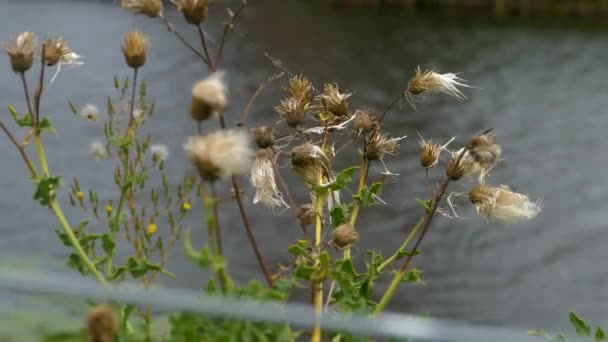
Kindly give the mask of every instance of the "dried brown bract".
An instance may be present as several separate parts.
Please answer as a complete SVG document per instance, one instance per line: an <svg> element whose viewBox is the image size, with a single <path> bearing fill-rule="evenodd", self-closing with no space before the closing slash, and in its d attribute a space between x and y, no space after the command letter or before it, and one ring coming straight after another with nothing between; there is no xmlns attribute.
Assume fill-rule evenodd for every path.
<svg viewBox="0 0 608 342"><path fill-rule="evenodd" d="M332 238L331 243L339 249L346 248L358 242L359 240L359 235L357 231L352 227L347 224L342 224L334 229L332 234Z"/></svg>
<svg viewBox="0 0 608 342"><path fill-rule="evenodd" d="M310 98L312 90L312 84L307 78L302 75L298 75L290 79L287 86L283 88L284 92L290 97L292 97L301 102L307 104L310 102Z"/></svg>
<svg viewBox="0 0 608 342"><path fill-rule="evenodd" d="M352 125L358 134L370 132L378 128L378 121L376 117L370 112L366 110L357 110L354 115L354 117Z"/></svg>
<svg viewBox="0 0 608 342"><path fill-rule="evenodd" d="M89 336L89 341L94 342L110 342L114 341L114 335L117 329L117 324L112 310L110 307L103 305L99 305L92 308L87 315L87 332Z"/></svg>
<svg viewBox="0 0 608 342"><path fill-rule="evenodd" d="M291 164L295 173L303 179L305 183L318 185L321 181L321 176L329 176L329 161L325 153L319 146L310 143L307 143L294 147L291 152Z"/></svg>
<svg viewBox="0 0 608 342"><path fill-rule="evenodd" d="M345 101L353 94L349 93L340 93L337 84L325 84L323 93L322 93L317 97L318 107L325 110L331 114L339 118L344 117L348 115L348 103Z"/></svg>
<svg viewBox="0 0 608 342"><path fill-rule="evenodd" d="M68 58L72 53L65 40L61 37L55 37L53 38L49 38L44 41L44 54L43 58L47 66L52 66L56 64L62 60Z"/></svg>
<svg viewBox="0 0 608 342"><path fill-rule="evenodd" d="M275 107L275 109L285 121L288 126L296 128L304 125L308 112L311 108L310 104L293 97L290 97L285 99L281 100L281 104Z"/></svg>
<svg viewBox="0 0 608 342"><path fill-rule="evenodd" d="M4 48L9 57L13 71L19 73L24 72L30 69L33 63L36 41L34 34L31 32L24 32L20 34Z"/></svg>
<svg viewBox="0 0 608 342"><path fill-rule="evenodd" d="M482 169L488 170L495 166L500 159L502 153L502 149L500 145L496 143L496 137L494 131L490 129L471 139L466 145L466 147L469 152Z"/></svg>
<svg viewBox="0 0 608 342"><path fill-rule="evenodd" d="M136 69L144 65L146 61L146 56L149 45L149 38L144 33L137 31L134 31L125 33L122 47L122 51L126 61L127 65L132 68Z"/></svg>
<svg viewBox="0 0 608 342"><path fill-rule="evenodd" d="M251 129L251 133L253 137L255 143L257 147L262 149L266 148L273 147L275 143L275 131L273 127L267 126L256 127Z"/></svg>
<svg viewBox="0 0 608 342"><path fill-rule="evenodd" d="M369 142L367 149L367 158L370 160L376 160L381 159L385 154L392 155L398 155L399 143L405 136L401 137L393 138L392 139L388 133L381 134L375 134Z"/></svg>
<svg viewBox="0 0 608 342"><path fill-rule="evenodd" d="M432 70L426 70L422 71L419 66L415 71L414 77L409 81L407 91L406 89L406 94L417 95L426 92L441 92L455 97L460 100L466 99L465 95L456 87L470 87L463 83L465 81L453 73L440 74Z"/></svg>
<svg viewBox="0 0 608 342"><path fill-rule="evenodd" d="M183 15L187 22L193 25L198 25L202 23L205 19L207 15L209 2L208 0L171 0L171 1Z"/></svg>
<svg viewBox="0 0 608 342"><path fill-rule="evenodd" d="M296 211L296 218L300 227L306 228L314 223L318 214L314 207L314 205L310 203L300 206Z"/></svg>
<svg viewBox="0 0 608 342"><path fill-rule="evenodd" d="M157 17L162 15L162 4L161 0L122 0L122 4L121 4L123 8L133 10L137 13L146 15L150 17Z"/></svg>

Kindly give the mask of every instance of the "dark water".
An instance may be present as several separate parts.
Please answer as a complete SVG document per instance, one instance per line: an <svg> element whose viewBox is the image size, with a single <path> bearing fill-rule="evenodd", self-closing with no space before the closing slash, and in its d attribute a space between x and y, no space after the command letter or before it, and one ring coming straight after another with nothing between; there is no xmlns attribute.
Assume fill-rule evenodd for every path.
<svg viewBox="0 0 608 342"><path fill-rule="evenodd" d="M424 177L417 161L416 130L441 142L457 135L457 143L488 127L494 127L504 145L504 162L492 173L492 184L508 184L515 190L543 199L544 212L532 222L510 226L486 223L464 204L459 213L468 219L454 220L438 218L423 245L424 255L414 263L423 270L424 285L404 286L390 308L397 311L423 313L478 323L526 328L566 328L568 310L575 310L597 324L608 321L608 266L604 263L608 234L606 230L608 143L604 133L608 124L604 68L608 49L607 30L573 27L566 22L547 25L528 25L466 17L460 19L385 12L340 12L304 2L252 1L237 28L250 38L233 35L223 61L229 85L232 113L239 113L259 84L276 70L261 51L267 51L291 71L306 74L318 84L337 81L342 88L354 91L353 106L365 105L381 110L402 90L416 65L434 67L445 72L459 72L477 88L465 92L471 100L460 102L440 96L427 97L415 113L405 105L388 115L386 129L395 135L407 134L399 156L387 162L392 171L401 174L400 183L387 188L382 197L390 204L363 210L358 224L363 238L355 254L363 255L369 247L390 253L397 247L421 213L413 198L425 196ZM160 22L128 14L110 2L48 1L3 1L0 5L2 41L27 28L39 34L62 34L85 59L86 65L60 74L43 101L44 111L53 118L59 136L49 138L47 150L53 171L62 173L67 181L77 175L83 186L98 189L101 201L115 199L110 177L112 163L97 163L88 156L89 140L102 138L102 126L78 120L68 111L67 98L79 104L91 102L103 108L105 96L111 94L113 75L128 76L119 48L123 32L137 27L152 37L152 48L142 74L149 82L149 93L157 102L157 113L147 129L172 152L168 168L172 184L191 171L180 146L195 129L186 115L191 84L205 75L200 62L169 33ZM5 254L60 259L67 255L52 230L57 226L49 213L31 202L32 189L17 153L2 137L0 185L0 250ZM300 237L288 212L275 217L264 208L249 206L254 228L270 264L286 260L285 244ZM227 206L222 214L226 252L237 280L260 275L234 206ZM198 288L206 275L183 259L180 247L172 253L172 269L180 279L166 285ZM6 59L0 71L0 107L13 103L23 111L22 90ZM280 95L280 83L276 83L259 99L250 115L254 122L271 124L277 121L273 109ZM171 12L170 16L195 44L195 33ZM81 212L67 211L72 222L83 219ZM191 214L190 227L199 228L202 219ZM452 190L465 192L471 184L456 184ZM224 12L219 6L213 9L215 19Z"/></svg>

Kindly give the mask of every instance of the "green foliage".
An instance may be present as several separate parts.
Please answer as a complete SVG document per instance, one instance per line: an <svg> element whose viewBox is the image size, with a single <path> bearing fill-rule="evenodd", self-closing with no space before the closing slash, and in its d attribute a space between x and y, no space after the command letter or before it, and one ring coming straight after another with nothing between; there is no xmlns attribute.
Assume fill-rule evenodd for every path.
<svg viewBox="0 0 608 342"><path fill-rule="evenodd" d="M54 199L56 194L56 190L61 186L60 180L61 176L54 177L44 176L43 178L33 181L36 185L36 190L34 194L33 199L37 201L42 205L47 206Z"/></svg>
<svg viewBox="0 0 608 342"><path fill-rule="evenodd" d="M601 327L597 327L594 333L593 332L592 327L579 316L574 312L569 312L569 320L576 333L577 336L582 338L586 341L593 342L608 342L608 338L604 331ZM561 333L559 333L553 336L542 330L528 331L529 335L542 337L550 341L555 342L566 342L568 341L565 335Z"/></svg>
<svg viewBox="0 0 608 342"><path fill-rule="evenodd" d="M383 185L381 182L374 182L370 187L364 186L358 194L353 197L360 202L359 203L364 206L369 205L375 203L378 195L379 195Z"/></svg>
<svg viewBox="0 0 608 342"><path fill-rule="evenodd" d="M335 180L326 184L321 185L314 187L314 190L317 195L328 195L330 192L335 191L346 189L352 180L353 173L360 168L358 167L354 166L342 170L335 176Z"/></svg>

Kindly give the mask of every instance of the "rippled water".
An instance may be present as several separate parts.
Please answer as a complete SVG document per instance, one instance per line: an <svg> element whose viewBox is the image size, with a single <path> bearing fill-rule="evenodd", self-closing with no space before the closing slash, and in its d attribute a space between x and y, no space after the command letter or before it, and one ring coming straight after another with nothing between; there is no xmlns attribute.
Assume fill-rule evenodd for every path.
<svg viewBox="0 0 608 342"><path fill-rule="evenodd" d="M338 81L342 88L354 91L353 106L364 105L381 110L401 91L416 65L429 66L444 71L459 72L477 88L466 91L471 100L460 102L440 96L427 97L414 113L406 104L388 116L386 128L395 135L409 135L402 145L401 155L387 163L393 172L401 173L400 183L387 188L383 195L389 206L366 209L360 216L361 243L355 253L363 255L368 248L380 249L387 254L395 249L421 214L413 198L425 196L424 177L416 158L417 148L416 131L440 141L456 136L458 144L480 130L494 126L504 146L504 162L493 172L491 183L507 183L515 190L543 199L544 212L532 222L507 227L484 222L466 205L458 209L465 220L437 219L423 245L424 256L414 262L423 270L424 285L403 287L390 308L479 323L527 328L565 328L569 309L599 323L608 320L608 267L603 262L608 235L605 216L608 185L605 129L608 125L604 68L607 30L573 27L567 23L528 25L471 18L441 18L423 14L334 10L304 2L263 1L249 5L238 28L250 38L234 35L228 45L223 64L229 84L232 113L239 113L253 92L275 69L261 51L268 51L290 71L307 75L317 83ZM109 200L114 193L110 179L100 178L111 174L111 164L94 162L88 155L88 141L101 137L101 126L77 120L68 110L67 98L79 104L90 102L103 106L105 96L112 92L113 75L128 76L119 48L123 32L137 27L152 36L152 49L141 75L149 81L149 94L157 100L157 114L147 128L160 142L169 145L172 155L168 168L173 184L191 170L181 151L181 143L195 130L187 115L190 85L204 74L199 61L164 29L162 23L126 13L110 2L28 1L7 0L0 3L0 23L4 40L26 28L41 34L62 34L76 51L85 56L86 66L62 73L43 101L44 112L52 116L59 135L49 139L48 152L52 170L63 173L65 181L77 175L82 185L100 190L100 200ZM19 157L5 138L1 139L0 249L2 253L63 258L66 252L52 231L56 225L48 212L31 202L31 190ZM285 261L284 244L299 237L288 212L274 218L265 208L248 206L258 238L270 263ZM260 275L234 207L228 205L222 215L226 249L234 277L243 280ZM0 71L0 107L13 103L23 110L21 88L6 59ZM172 268L180 279L166 285L199 287L205 274L184 260L179 248L172 253ZM250 115L255 122L272 123L277 119L272 109L280 95L280 83L276 83L259 99ZM177 20L179 28L196 43L194 31ZM189 224L195 228L202 224L201 218L192 216ZM73 222L82 218L80 212L68 212ZM467 184L457 184L452 190L466 192ZM216 19L224 11L218 6L214 10Z"/></svg>

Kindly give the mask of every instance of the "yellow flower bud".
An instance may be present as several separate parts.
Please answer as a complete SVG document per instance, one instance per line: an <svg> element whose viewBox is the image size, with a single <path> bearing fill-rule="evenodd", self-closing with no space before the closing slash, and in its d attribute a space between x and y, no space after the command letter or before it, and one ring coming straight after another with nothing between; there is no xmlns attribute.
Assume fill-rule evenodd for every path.
<svg viewBox="0 0 608 342"><path fill-rule="evenodd" d="M83 192L82 191L78 191L76 194L76 196L79 200L83 200L84 196L85 196Z"/></svg>
<svg viewBox="0 0 608 342"><path fill-rule="evenodd" d="M153 235L157 231L157 227L156 224L152 223L150 224L149 224L146 230L148 235Z"/></svg>
<svg viewBox="0 0 608 342"><path fill-rule="evenodd" d="M184 202L182 205L182 210L185 212L189 211L191 208L191 204L188 202Z"/></svg>
<svg viewBox="0 0 608 342"><path fill-rule="evenodd" d="M108 204L107 206L106 204L105 210L108 215L110 215L112 213L113 209L112 205Z"/></svg>

